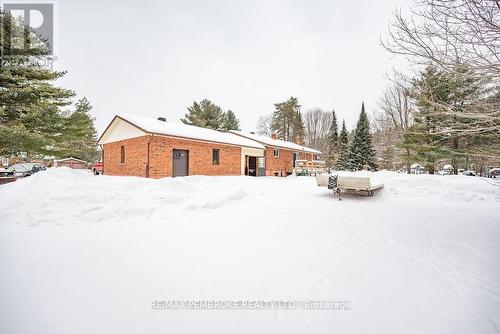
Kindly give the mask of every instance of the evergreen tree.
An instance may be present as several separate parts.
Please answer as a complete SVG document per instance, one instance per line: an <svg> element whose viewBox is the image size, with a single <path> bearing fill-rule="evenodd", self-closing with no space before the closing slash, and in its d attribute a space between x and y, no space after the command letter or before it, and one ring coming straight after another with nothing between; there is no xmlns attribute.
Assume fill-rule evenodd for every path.
<svg viewBox="0 0 500 334"><path fill-rule="evenodd" d="M461 160L466 159L470 152L482 147L494 145L495 137L488 133L490 128L495 126L485 108L492 106L489 100L492 96L489 82L472 74L467 66L456 67L456 73L450 73L429 65L414 82L411 92L417 107L414 117L414 123L404 136L402 146L410 150L413 159L424 164L430 173L434 173L435 166L441 159L450 158L456 170L456 164Z"/></svg>
<svg viewBox="0 0 500 334"><path fill-rule="evenodd" d="M339 138L337 121L335 112L333 109L332 114L332 118L328 134L327 143L327 161L329 165L329 166L333 166L336 158Z"/></svg>
<svg viewBox="0 0 500 334"><path fill-rule="evenodd" d="M192 106L188 107L188 113L185 114L185 118L180 120L186 124L218 130L223 129L224 125L224 114L221 108L213 103L209 99L204 99L199 103L194 101Z"/></svg>
<svg viewBox="0 0 500 334"><path fill-rule="evenodd" d="M349 149L349 153L348 168L351 170L361 170L367 167L371 169L377 169L375 158L376 154L372 145L372 136L370 132L370 126L368 117L365 111L364 103L363 102L358 122L355 131L354 137Z"/></svg>
<svg viewBox="0 0 500 334"><path fill-rule="evenodd" d="M297 110L294 117L293 121L292 132L292 141L295 142L300 145L303 145L304 141L305 128L302 113L298 110Z"/></svg>
<svg viewBox="0 0 500 334"><path fill-rule="evenodd" d="M338 145L337 149L338 153L338 158L336 162L336 168L339 170L344 170L348 168L349 148L349 135L347 129L346 130L345 120L343 120L342 123L342 127L338 140Z"/></svg>
<svg viewBox="0 0 500 334"><path fill-rule="evenodd" d="M272 131L277 134L277 138L288 141L295 141L294 135L299 134L303 135L304 131L302 116L300 112L300 107L301 107L298 103L298 99L294 97L290 97L287 101L275 104L275 110L272 117Z"/></svg>
<svg viewBox="0 0 500 334"><path fill-rule="evenodd" d="M223 114L224 118L222 128L222 130L228 131L229 130L240 130L239 125L239 121L233 111L229 110Z"/></svg>
<svg viewBox="0 0 500 334"><path fill-rule="evenodd" d="M75 111L68 116L65 123L63 135L63 143L60 156L69 157L73 157L84 160L88 162L92 162L99 159L99 152L97 148L97 132L94 125L94 119L90 114L92 107L88 99L84 97L75 103Z"/></svg>
<svg viewBox="0 0 500 334"><path fill-rule="evenodd" d="M54 71L47 65L51 60L48 47L44 41L40 40L30 27L24 25L7 13L0 11L0 66L0 154L16 154L27 151L28 157L34 155L57 154L54 150L60 140L64 125L64 114L60 108L70 104L73 92L54 85L55 81L66 73ZM15 40L22 40L20 44L26 46L21 49L15 49Z"/></svg>
<svg viewBox="0 0 500 334"><path fill-rule="evenodd" d="M441 159L447 155L441 144L446 138L439 132L445 122L446 116L444 112L437 106L435 102L440 101L448 103L450 92L449 90L450 84L446 75L433 66L428 66L414 82L411 93L416 103L418 110L414 116L414 123L405 134L402 145L406 148L410 149L413 159L424 164L429 173L434 174L435 165Z"/></svg>

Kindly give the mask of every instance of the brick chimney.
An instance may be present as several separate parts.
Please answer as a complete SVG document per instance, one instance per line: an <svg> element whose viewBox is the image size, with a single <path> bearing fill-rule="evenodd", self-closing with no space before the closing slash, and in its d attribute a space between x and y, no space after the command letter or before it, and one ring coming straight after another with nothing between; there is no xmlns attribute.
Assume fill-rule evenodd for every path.
<svg viewBox="0 0 500 334"><path fill-rule="evenodd" d="M302 145L302 140L300 135L297 135L295 138L295 143L299 145Z"/></svg>
<svg viewBox="0 0 500 334"><path fill-rule="evenodd" d="M272 133L271 136L272 139L276 140L277 138L276 133Z"/></svg>

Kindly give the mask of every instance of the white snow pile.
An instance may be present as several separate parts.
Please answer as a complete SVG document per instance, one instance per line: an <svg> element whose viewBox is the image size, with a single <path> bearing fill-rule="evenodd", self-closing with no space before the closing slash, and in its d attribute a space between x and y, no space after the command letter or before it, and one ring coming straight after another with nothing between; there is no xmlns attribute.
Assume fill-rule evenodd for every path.
<svg viewBox="0 0 500 334"><path fill-rule="evenodd" d="M119 222L134 221L138 218L142 221L147 221L156 215L162 218L185 212L202 209L215 209L227 203L247 196L247 190L234 180L219 184L214 193L212 178L204 176L195 176L187 178L165 178L158 180L133 177L96 177L89 171L73 170L66 167L50 169L9 185L9 189L0 189L0 194L7 191L9 195L3 196L2 210L5 219L18 223L31 225L42 224L72 224L103 221L110 222Z"/></svg>
<svg viewBox="0 0 500 334"><path fill-rule="evenodd" d="M0 187L0 333L143 333L167 330L182 333L214 332L219 333L330 333L335 332L426 333L498 333L500 329L500 186L499 180L462 176L405 175L390 172L356 173L372 177L372 182L384 182L384 188L373 197L345 195L339 202L330 190L316 185L313 177L218 177L196 176L155 180L131 177L94 176L86 172L58 167ZM351 310L152 310L152 302L161 300L238 301L350 301Z"/></svg>

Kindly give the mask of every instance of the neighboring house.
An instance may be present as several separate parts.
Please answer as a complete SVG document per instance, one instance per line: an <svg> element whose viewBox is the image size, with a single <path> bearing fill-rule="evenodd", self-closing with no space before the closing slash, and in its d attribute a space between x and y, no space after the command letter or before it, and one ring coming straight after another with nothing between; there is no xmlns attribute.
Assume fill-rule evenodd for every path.
<svg viewBox="0 0 500 334"><path fill-rule="evenodd" d="M254 176L273 175L271 171L279 170L287 173L291 171L294 150L286 145L297 144L291 143L272 146L279 150L278 157L274 157L275 152L261 142L247 138L247 135L218 131L179 123L175 123L137 115L125 114L116 115L99 139L98 144L102 146L103 166L103 174L108 175L125 175L157 178L169 176L204 175L250 175ZM309 153L311 158L314 153L298 145L294 147L296 154Z"/></svg>
<svg viewBox="0 0 500 334"><path fill-rule="evenodd" d="M449 164L445 164L442 169L442 170L438 172L443 175L452 175L454 174L454 170L453 166Z"/></svg>
<svg viewBox="0 0 500 334"><path fill-rule="evenodd" d="M426 171L425 167L424 167L417 163L415 163L411 165L411 174L424 174Z"/></svg>
<svg viewBox="0 0 500 334"><path fill-rule="evenodd" d="M232 130L231 133L253 140L265 146L265 175L285 176L291 174L297 160L318 160L321 153L320 151L291 142L276 139L276 134L269 137L255 134Z"/></svg>
<svg viewBox="0 0 500 334"><path fill-rule="evenodd" d="M88 165L88 163L87 162L76 158L71 157L63 159L57 160L54 161L56 167L68 167L74 169L86 169Z"/></svg>

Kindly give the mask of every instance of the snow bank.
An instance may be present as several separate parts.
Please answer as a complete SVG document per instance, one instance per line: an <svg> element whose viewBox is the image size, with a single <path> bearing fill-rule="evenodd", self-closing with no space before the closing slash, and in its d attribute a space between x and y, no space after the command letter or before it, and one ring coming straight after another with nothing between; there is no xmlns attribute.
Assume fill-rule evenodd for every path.
<svg viewBox="0 0 500 334"><path fill-rule="evenodd" d="M0 187L0 266L0 333L141 333L167 330L186 333L196 333L206 330L219 333L335 332L426 333L497 333L500 325L500 180L461 176L402 175L390 172L354 173L371 176L374 182L384 182L384 189L372 197L346 195L339 202L326 187L317 187L313 177L263 178L239 177L191 177L157 180L129 177L94 176L86 172L57 168ZM263 311L152 311L153 300L187 300L346 300L352 302L350 311L267 310Z"/></svg>
<svg viewBox="0 0 500 334"><path fill-rule="evenodd" d="M103 176L95 176L89 171L74 170L65 167L48 170L10 184L10 186L0 188L0 195L3 199L1 210L5 219L16 223L33 225L40 224L67 224L90 223L103 221L110 222L122 222L136 218L144 223L155 216L166 218L173 215L194 210L215 209L223 205L244 198L249 192L234 178L226 178L226 182L217 185L215 189L212 178L204 176L195 176L184 178L165 178L158 180L133 177Z"/></svg>
<svg viewBox="0 0 500 334"><path fill-rule="evenodd" d="M500 181L483 178L460 175L447 175L449 176L420 174L416 175L410 175L386 171L374 172L360 171L355 173L349 172L339 172L338 175L352 175L367 176L371 178L371 182L375 184L384 184L384 198L400 202L408 201L417 203L421 201L428 202L433 202L450 205L479 204L491 205L500 203Z"/></svg>

